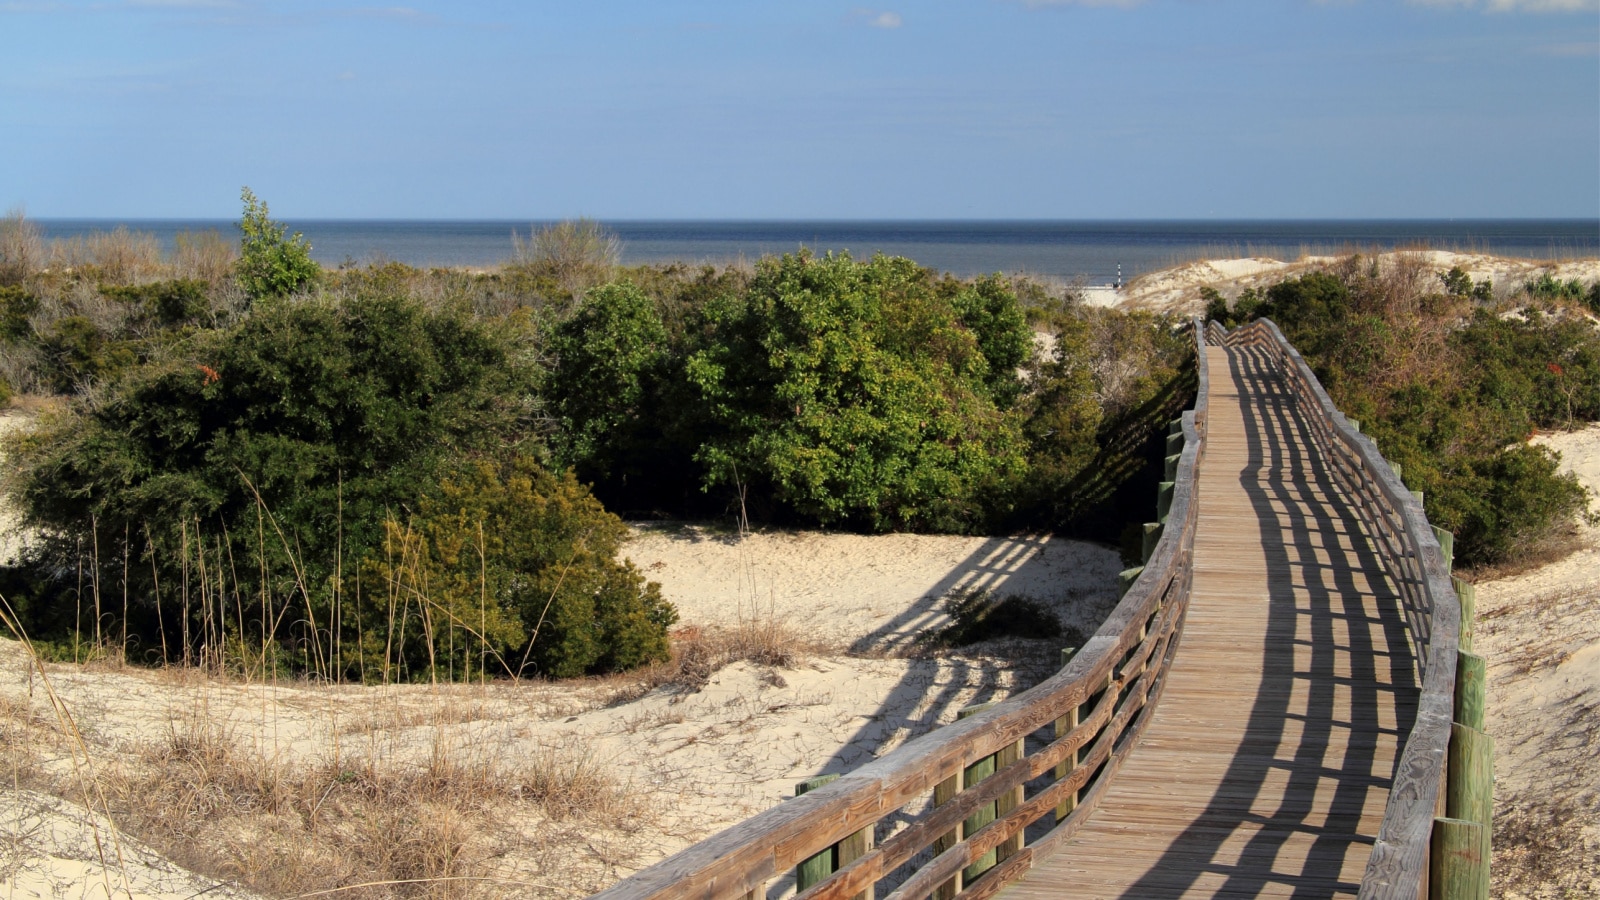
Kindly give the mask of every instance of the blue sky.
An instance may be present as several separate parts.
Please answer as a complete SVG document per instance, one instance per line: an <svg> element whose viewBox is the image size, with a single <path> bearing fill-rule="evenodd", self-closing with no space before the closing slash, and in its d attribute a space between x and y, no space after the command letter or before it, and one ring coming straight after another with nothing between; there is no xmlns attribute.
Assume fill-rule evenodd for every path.
<svg viewBox="0 0 1600 900"><path fill-rule="evenodd" d="M23 205L31 216L236 217L240 186L249 185L283 218L975 218L1590 217L1600 215L1600 0L992 0L743 2L417 2L401 7L271 0L0 1L0 209Z"/></svg>

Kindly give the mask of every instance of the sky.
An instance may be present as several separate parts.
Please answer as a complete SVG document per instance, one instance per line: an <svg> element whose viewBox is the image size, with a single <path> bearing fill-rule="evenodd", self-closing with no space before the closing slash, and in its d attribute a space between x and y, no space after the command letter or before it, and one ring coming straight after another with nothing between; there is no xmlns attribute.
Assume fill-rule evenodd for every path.
<svg viewBox="0 0 1600 900"><path fill-rule="evenodd" d="M1600 0L877 0L874 7L834 1L588 0L581 2L419 2L404 7L293 0L0 0L0 206L36 217L237 218L246 184L281 218L942 219L1600 217Z"/></svg>

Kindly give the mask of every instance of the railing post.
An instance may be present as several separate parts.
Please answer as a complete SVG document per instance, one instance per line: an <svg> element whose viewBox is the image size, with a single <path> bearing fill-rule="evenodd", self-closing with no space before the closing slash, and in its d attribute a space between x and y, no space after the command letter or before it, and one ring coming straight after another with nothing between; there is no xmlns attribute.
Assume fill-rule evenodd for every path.
<svg viewBox="0 0 1600 900"><path fill-rule="evenodd" d="M1486 700L1486 661L1484 657L1458 649L1456 681L1454 695L1454 721L1480 731L1484 729Z"/></svg>
<svg viewBox="0 0 1600 900"><path fill-rule="evenodd" d="M1437 541L1444 560L1446 571L1453 570L1453 545L1454 537L1452 533L1436 526L1429 525Z"/></svg>
<svg viewBox="0 0 1600 900"><path fill-rule="evenodd" d="M1081 705L1071 708L1066 714L1055 721L1055 735L1057 739L1064 737L1080 724ZM1081 749L1075 750L1056 766L1054 774L1057 781L1068 778L1081 762ZM1055 821L1058 826L1076 809L1080 792L1074 791L1069 793L1055 811ZM1061 650L1061 665L1064 669L1076 654L1079 648L1069 647Z"/></svg>
<svg viewBox="0 0 1600 900"><path fill-rule="evenodd" d="M1489 829L1479 823L1448 818L1435 819L1431 840L1428 895L1431 900L1489 900L1488 858L1489 852Z"/></svg>
<svg viewBox="0 0 1600 900"><path fill-rule="evenodd" d="M1157 510L1157 520L1164 524L1169 516L1175 492L1175 481L1162 481L1158 487Z"/></svg>
<svg viewBox="0 0 1600 900"><path fill-rule="evenodd" d="M1147 564L1152 556L1159 542L1163 532L1163 527L1161 523L1145 523L1143 527L1142 542L1142 561Z"/></svg>
<svg viewBox="0 0 1600 900"><path fill-rule="evenodd" d="M964 769L961 778L961 787L965 789L973 787L996 772L999 764L997 753L979 759ZM960 838L965 839L997 818L998 803L990 803L978 808L962 823ZM989 850L961 872L961 886L971 882L998 863L998 850ZM991 702L966 707L958 712L958 719L963 719L992 707Z"/></svg>
<svg viewBox="0 0 1600 900"><path fill-rule="evenodd" d="M838 869L835 854L837 845L833 845L800 863L796 870L796 886L798 891L802 891L821 881ZM798 783L795 788L795 797L799 796L837 780L840 776L834 773L814 777Z"/></svg>
<svg viewBox="0 0 1600 900"><path fill-rule="evenodd" d="M1460 579L1452 577L1452 583L1458 598L1460 609L1460 636L1459 647L1470 652L1474 651L1475 629L1475 586Z"/></svg>

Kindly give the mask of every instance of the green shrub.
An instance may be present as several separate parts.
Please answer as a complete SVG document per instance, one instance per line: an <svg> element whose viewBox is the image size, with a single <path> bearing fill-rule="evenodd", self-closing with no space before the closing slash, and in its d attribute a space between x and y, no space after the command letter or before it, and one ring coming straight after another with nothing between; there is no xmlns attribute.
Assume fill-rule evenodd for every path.
<svg viewBox="0 0 1600 900"><path fill-rule="evenodd" d="M309 610L285 620L280 640L317 642L306 622L326 620L343 556L358 560L383 540L385 520L414 510L446 471L465 455L527 447L535 372L515 337L453 312L433 312L414 302L391 298L266 303L238 327L198 333L156 361L134 367L95 404L80 403L12 442L13 497L28 521L55 538L56 564L76 567L80 547L100 549L102 561L125 553L148 557L163 584L175 584L197 572L195 541L226 544L240 605L257 620L277 621L260 608L265 601L282 610L286 595ZM146 583L134 596L132 630L159 647L154 585ZM169 612L163 620L175 628L184 618Z"/></svg>
<svg viewBox="0 0 1600 900"><path fill-rule="evenodd" d="M19 286L0 286L0 340L23 340L33 332L30 317L37 312L39 305L38 297Z"/></svg>
<svg viewBox="0 0 1600 900"><path fill-rule="evenodd" d="M210 311L207 282L195 279L177 279L132 286L107 286L100 288L103 294L128 305L140 317L164 327L169 327L198 319Z"/></svg>
<svg viewBox="0 0 1600 900"><path fill-rule="evenodd" d="M646 433L654 417L644 407L651 398L660 398L660 387L666 378L667 334L653 302L631 283L610 284L590 291L575 315L553 327L547 346L554 360L545 393L557 425L552 441L555 459L561 465L577 467L585 479L638 477L648 464L650 436Z"/></svg>
<svg viewBox="0 0 1600 900"><path fill-rule="evenodd" d="M287 227L270 219L268 206L245 187L241 195L245 207L239 225L242 236L238 266L239 282L249 296L256 299L292 294L308 287L320 276L320 268L310 255L311 247L299 232L286 238Z"/></svg>
<svg viewBox="0 0 1600 900"><path fill-rule="evenodd" d="M110 338L96 327L90 319L81 315L72 315L56 320L36 341L49 363L48 382L54 392L67 394L114 376L137 361L137 353L128 342Z"/></svg>
<svg viewBox="0 0 1600 900"><path fill-rule="evenodd" d="M628 669L668 658L667 628L677 619L675 611L629 562L616 559L628 529L569 475L557 479L524 454L499 463L488 460L470 461L442 481L439 496L424 500L411 529L390 522L383 554L370 554L365 564L368 583L402 585L401 600L426 597L432 613L418 601L417 617L429 629L417 628L407 659L429 658L437 670L451 628L483 633L504 673L567 677ZM479 648L463 639L455 671L470 670Z"/></svg>
<svg viewBox="0 0 1600 900"><path fill-rule="evenodd" d="M964 323L953 299L940 295L928 273L909 260L880 256L861 264L844 255L818 258L803 254L763 260L747 293L714 301L706 313L708 337L687 362L687 376L707 408L712 427L697 457L708 468L708 486L757 486L801 514L823 523L843 522L879 530L895 528L971 529L983 519L983 489L1019 476L1025 464L1019 417L1002 411L991 394L991 370L977 336ZM970 311L994 301L973 300Z"/></svg>
<svg viewBox="0 0 1600 900"><path fill-rule="evenodd" d="M1523 317L1502 317L1472 305L1488 296L1486 284L1474 284L1463 272L1452 271L1441 278L1446 293L1429 292L1397 275L1350 263L1335 272L1315 273L1272 286L1260 314L1273 318L1316 371L1338 408L1360 421L1388 458L1402 463L1408 487L1424 492L1430 521L1456 533L1456 559L1465 565L1504 562L1532 552L1559 532L1585 507L1585 492L1573 478L1560 475L1553 457L1524 443L1537 429L1565 428L1600 417L1600 339L1586 321L1527 311ZM1567 290L1557 282L1555 287L1529 286L1529 292Z"/></svg>

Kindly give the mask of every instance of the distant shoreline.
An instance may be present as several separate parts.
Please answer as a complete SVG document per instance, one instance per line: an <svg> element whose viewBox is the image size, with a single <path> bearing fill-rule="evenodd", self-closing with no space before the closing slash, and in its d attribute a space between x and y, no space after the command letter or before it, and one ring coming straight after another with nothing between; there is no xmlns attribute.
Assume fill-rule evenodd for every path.
<svg viewBox="0 0 1600 900"><path fill-rule="evenodd" d="M1120 264L1122 281L1198 259L1269 257L1288 261L1303 257L1420 248L1543 260L1600 257L1600 219L1494 219L1374 220L1334 219L1326 220L921 220L889 221L621 220L604 222L622 238L624 264L727 264L809 248L816 252L846 251L859 258L878 252L909 257L926 266L964 276L995 272L1018 273L1090 286L1115 284ZM512 256L512 231L525 235L548 222L504 219L456 220L297 219L285 223L308 237L316 260L327 266L393 261L424 268L485 268L502 264ZM153 234L169 253L179 232L215 230L231 237L236 223L226 219L32 218L46 239L66 239L121 227Z"/></svg>

